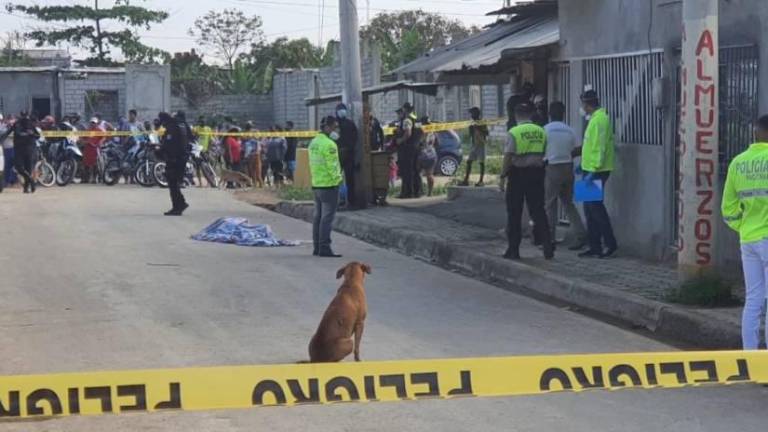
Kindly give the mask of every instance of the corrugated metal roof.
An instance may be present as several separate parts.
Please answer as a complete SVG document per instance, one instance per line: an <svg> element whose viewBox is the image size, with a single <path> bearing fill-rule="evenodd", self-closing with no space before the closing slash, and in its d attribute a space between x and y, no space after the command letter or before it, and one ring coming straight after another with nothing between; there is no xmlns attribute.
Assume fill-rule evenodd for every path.
<svg viewBox="0 0 768 432"><path fill-rule="evenodd" d="M434 96L437 92L438 87L442 83L416 83L408 81L398 81L394 82L385 82L378 85L368 87L363 89L363 95L369 95L383 93L404 89L408 89L420 94L426 94ZM324 95L317 98L311 97L305 99L306 105L310 106L335 101L342 101L342 93L333 93L335 94Z"/></svg>
<svg viewBox="0 0 768 432"><path fill-rule="evenodd" d="M555 16L522 19L498 24L482 32L461 41L433 51L418 59L397 69L392 73L439 72L445 72L469 69L474 69L495 64L501 59L503 50L528 50L559 42L559 24Z"/></svg>
<svg viewBox="0 0 768 432"><path fill-rule="evenodd" d="M125 68L121 67L90 67L68 68L62 68L55 66L41 66L37 67L33 66L31 67L0 67L0 73L20 73L27 72L32 73L53 72L62 71L60 72L83 73L125 73Z"/></svg>

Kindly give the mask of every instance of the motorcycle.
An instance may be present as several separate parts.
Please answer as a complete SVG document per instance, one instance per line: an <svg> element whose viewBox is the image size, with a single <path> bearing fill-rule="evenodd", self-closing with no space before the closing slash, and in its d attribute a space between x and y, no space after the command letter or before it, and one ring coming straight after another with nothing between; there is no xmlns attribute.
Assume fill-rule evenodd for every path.
<svg viewBox="0 0 768 432"><path fill-rule="evenodd" d="M78 162L82 160L83 156L82 152L77 144L77 137L73 136L58 138L51 143L48 151L49 159L56 173L56 184L63 187L71 183L74 179L77 172ZM67 122L62 122L58 130L75 132L76 128Z"/></svg>
<svg viewBox="0 0 768 432"><path fill-rule="evenodd" d="M40 136L36 143L37 150L36 155L36 159L34 170L34 177L38 184L46 188L51 187L56 183L56 174L52 165L47 161L46 156L49 150L49 145L44 137Z"/></svg>
<svg viewBox="0 0 768 432"><path fill-rule="evenodd" d="M202 160L202 147L194 141L191 145L192 150L186 163L185 172L182 183L182 187L186 187L194 185L194 172L195 168L194 159L196 157ZM165 176L166 162L161 160L154 165L154 175L156 183L163 188L168 188L168 183ZM212 185L214 184L218 185L218 180L212 168L208 163L209 172L207 174L205 169L202 171L206 174L206 178ZM208 176L212 174L212 178Z"/></svg>
<svg viewBox="0 0 768 432"><path fill-rule="evenodd" d="M106 155L106 163L103 174L104 183L109 186L117 184L122 176L127 180L136 178L136 174L141 160L145 159L143 154L146 150L146 144L147 139L144 136L138 135L129 137L125 145L121 143L119 137L111 141L102 149Z"/></svg>

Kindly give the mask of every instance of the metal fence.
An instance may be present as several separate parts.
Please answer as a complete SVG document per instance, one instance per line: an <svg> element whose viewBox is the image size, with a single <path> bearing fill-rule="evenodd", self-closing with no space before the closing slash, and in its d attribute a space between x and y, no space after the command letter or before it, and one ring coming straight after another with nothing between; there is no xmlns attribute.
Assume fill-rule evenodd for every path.
<svg viewBox="0 0 768 432"><path fill-rule="evenodd" d="M570 63L566 62L559 62L552 65L553 71L551 83L551 88L550 101L561 101L566 107L566 123L571 124L571 106Z"/></svg>
<svg viewBox="0 0 768 432"><path fill-rule="evenodd" d="M592 86L598 93L602 104L614 120L616 138L623 143L663 145L663 113L656 109L653 98L653 81L663 76L663 52L649 53L590 59L584 61L584 84Z"/></svg>
<svg viewBox="0 0 768 432"><path fill-rule="evenodd" d="M753 123L758 114L758 85L759 55L758 46L724 48L720 50L719 127L719 136L720 140L719 155L721 177L725 177L728 165L733 158L747 148L752 142Z"/></svg>

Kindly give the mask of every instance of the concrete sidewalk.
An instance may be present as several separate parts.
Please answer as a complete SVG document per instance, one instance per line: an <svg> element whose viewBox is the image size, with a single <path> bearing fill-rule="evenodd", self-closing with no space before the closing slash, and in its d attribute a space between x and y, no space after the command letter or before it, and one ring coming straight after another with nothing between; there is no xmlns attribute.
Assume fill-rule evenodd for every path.
<svg viewBox="0 0 768 432"><path fill-rule="evenodd" d="M663 302L664 297L676 286L677 277L674 268L622 257L602 260L578 258L575 253L559 247L554 261L544 261L540 250L524 240L521 250L522 261L514 262L500 258L507 244L499 230L466 224L432 214L416 205L397 205L360 211L338 213L335 228L339 232L490 282L505 288L561 302L627 325L644 328L662 337L708 349L739 348L741 344L740 331L740 308L694 308ZM312 203L280 202L275 211L310 222L313 209Z"/></svg>

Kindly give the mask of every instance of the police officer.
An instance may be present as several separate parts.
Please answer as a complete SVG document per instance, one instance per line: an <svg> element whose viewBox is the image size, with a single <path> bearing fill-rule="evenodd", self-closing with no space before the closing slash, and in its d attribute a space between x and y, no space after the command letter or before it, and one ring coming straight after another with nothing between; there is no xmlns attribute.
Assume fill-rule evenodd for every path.
<svg viewBox="0 0 768 432"><path fill-rule="evenodd" d="M40 135L33 120L27 111L22 111L19 118L16 122L13 127L14 164L16 170L23 180L23 193L36 192L36 183L32 175L37 154L36 141Z"/></svg>
<svg viewBox="0 0 768 432"><path fill-rule="evenodd" d="M585 134L581 150L581 166L586 181L602 181L603 191L614 166L614 137L613 126L605 108L601 107L597 93L593 90L587 90L581 97L583 113L590 118ZM609 216L603 201L584 202L584 209L587 225L589 249L578 256L582 257L591 257L604 258L612 256L618 248ZM605 243L606 250L602 250Z"/></svg>
<svg viewBox="0 0 768 432"><path fill-rule="evenodd" d="M755 129L755 142L744 152L734 158L730 164L724 189L721 207L723 218L730 227L740 234L742 263L746 289L746 297L742 319L742 334L743 348L747 350L758 349L760 341L761 314L766 302L766 268L768 268L768 217L768 114L758 120ZM765 335L768 340L768 327Z"/></svg>
<svg viewBox="0 0 768 432"><path fill-rule="evenodd" d="M339 103L336 108L336 114L338 133L339 137L336 141L340 156L341 167L342 167L347 188L347 207L354 207L355 184L354 180L357 162L356 161L356 150L358 139L358 130L356 125L349 117L349 112L345 103Z"/></svg>
<svg viewBox="0 0 768 432"><path fill-rule="evenodd" d="M162 137L161 149L161 153L166 163L165 175L168 183L172 205L172 209L165 213L166 216L181 216L185 210L189 207L181 191L181 183L184 177L189 153L190 137L185 123L181 123L166 112L161 112L158 116L161 125L165 128L165 132Z"/></svg>
<svg viewBox="0 0 768 432"><path fill-rule="evenodd" d="M313 222L313 255L323 257L342 257L331 250L331 236L333 221L338 207L339 197L339 186L343 181L339 159L339 153L336 141L339 136L336 130L338 126L337 120L333 115L323 119L321 123L321 131L311 142L308 149L311 179L315 204Z"/></svg>
<svg viewBox="0 0 768 432"><path fill-rule="evenodd" d="M405 123L411 127L410 137L408 146L412 151L409 155L407 162L412 173L411 177L410 186L413 198L419 198L422 194L422 186L421 171L419 165L419 155L421 152L422 142L424 135L421 121L418 117L413 106L410 102L406 102L402 107L406 116Z"/></svg>
<svg viewBox="0 0 768 432"><path fill-rule="evenodd" d="M508 248L504 255L506 259L520 260L519 248L521 241L521 220L524 202L527 206L530 216L534 223L535 237L541 240L545 259L554 258L554 250L545 209L545 168L544 159L546 147L546 135L544 129L530 121L535 109L528 103L522 103L515 107L514 116L517 125L509 130L509 137L506 145L502 177L506 179L506 198L508 221Z"/></svg>

